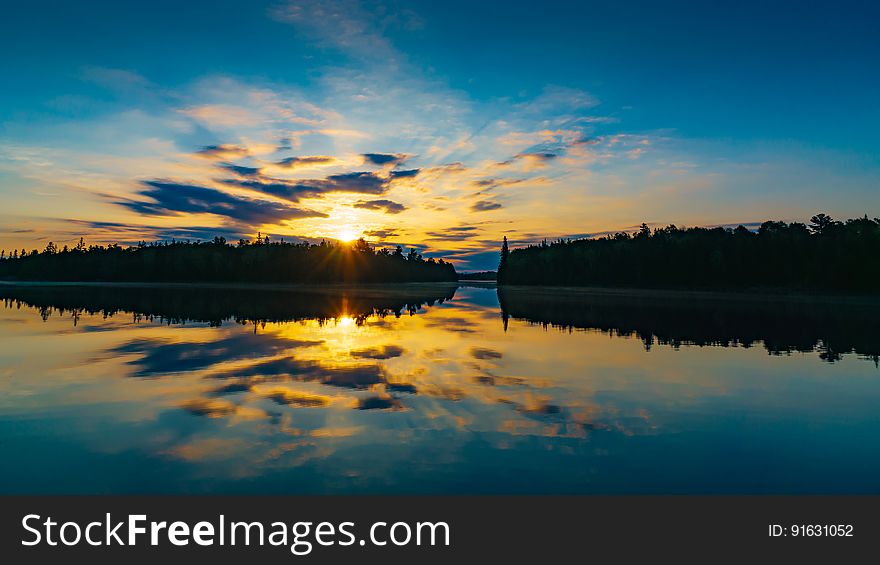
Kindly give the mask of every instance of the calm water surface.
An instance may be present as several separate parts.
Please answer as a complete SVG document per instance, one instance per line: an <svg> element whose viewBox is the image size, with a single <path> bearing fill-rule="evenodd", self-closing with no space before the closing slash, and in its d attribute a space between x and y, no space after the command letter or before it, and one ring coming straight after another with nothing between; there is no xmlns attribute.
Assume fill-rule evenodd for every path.
<svg viewBox="0 0 880 565"><path fill-rule="evenodd" d="M880 306L871 302L549 290L497 290L493 287L410 285L391 287L289 289L0 285L0 493L203 493L703 493L880 493Z"/></svg>

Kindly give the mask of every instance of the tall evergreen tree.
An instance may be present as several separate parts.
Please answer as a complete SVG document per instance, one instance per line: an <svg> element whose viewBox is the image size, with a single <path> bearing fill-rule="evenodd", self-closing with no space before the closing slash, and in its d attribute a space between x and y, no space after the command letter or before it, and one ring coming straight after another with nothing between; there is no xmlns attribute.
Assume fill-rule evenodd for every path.
<svg viewBox="0 0 880 565"><path fill-rule="evenodd" d="M500 283L507 282L506 278L507 274L507 266L510 254L507 237L504 236L500 255L500 259L497 274L497 281Z"/></svg>

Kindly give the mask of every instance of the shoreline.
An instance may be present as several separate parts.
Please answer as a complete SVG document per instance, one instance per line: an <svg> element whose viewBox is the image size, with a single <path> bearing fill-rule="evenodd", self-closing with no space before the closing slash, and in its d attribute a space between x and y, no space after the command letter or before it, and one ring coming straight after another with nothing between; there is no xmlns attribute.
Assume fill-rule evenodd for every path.
<svg viewBox="0 0 880 565"><path fill-rule="evenodd" d="M774 300L812 302L822 301L855 303L856 304L880 304L880 294L848 293L798 290L779 288L731 289L714 290L619 287L605 287L593 286L587 287L575 286L503 285L498 288L510 291L535 295L545 295L563 293L598 296L682 299L763 301Z"/></svg>
<svg viewBox="0 0 880 565"><path fill-rule="evenodd" d="M223 282L71 281L26 281L0 280L0 287L92 287L194 289L269 290L327 290L340 289L384 290L393 287L454 287L492 288L519 293L525 293L535 296L558 296L561 292L569 295L646 298L761 301L775 300L809 302L825 301L860 304L880 304L880 295L874 294L810 291L776 288L732 289L719 290L584 286L506 285L499 286L495 281L466 280L426 282L332 283L269 283Z"/></svg>

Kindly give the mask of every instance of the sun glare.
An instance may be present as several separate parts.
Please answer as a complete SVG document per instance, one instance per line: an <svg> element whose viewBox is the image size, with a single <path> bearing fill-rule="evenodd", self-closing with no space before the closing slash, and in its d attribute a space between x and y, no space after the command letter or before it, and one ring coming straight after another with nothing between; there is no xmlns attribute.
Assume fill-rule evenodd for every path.
<svg viewBox="0 0 880 565"><path fill-rule="evenodd" d="M342 242L350 242L355 240L359 236L351 228L345 227L340 230L337 235L336 239Z"/></svg>

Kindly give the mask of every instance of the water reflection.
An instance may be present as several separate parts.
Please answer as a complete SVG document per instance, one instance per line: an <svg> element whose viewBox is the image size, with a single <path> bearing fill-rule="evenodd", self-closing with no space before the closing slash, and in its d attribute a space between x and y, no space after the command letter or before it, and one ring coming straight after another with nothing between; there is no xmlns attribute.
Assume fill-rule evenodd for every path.
<svg viewBox="0 0 880 565"><path fill-rule="evenodd" d="M295 321L313 319L323 322L332 319L342 326L361 323L369 316L413 314L423 307L450 300L455 295L456 285L439 283L419 284L402 284L391 287L349 287L329 285L321 287L287 287L152 285L129 284L125 285L54 284L34 285L0 284L0 296L8 306L24 304L38 309L43 320L54 313L64 316L68 312L75 325L82 314L100 314L106 318L119 313L133 314L135 321L146 320L174 324L190 322L205 322L218 327L225 321L246 324Z"/></svg>
<svg viewBox="0 0 880 565"><path fill-rule="evenodd" d="M773 355L818 351L821 359L831 362L839 361L843 355L855 353L870 359L876 364L880 358L880 300L859 298L713 294L652 291L572 291L574 296L547 289L506 287L497 291L505 319L511 317L561 329L595 329L612 335L638 337L649 350L654 343L678 348L683 345L741 347L763 346Z"/></svg>
<svg viewBox="0 0 880 565"><path fill-rule="evenodd" d="M437 285L346 288L223 288L0 285L0 447L11 464L0 467L5 492L862 492L876 490L879 388L877 306L854 302L704 299L666 295L550 292ZM824 463L813 471L789 477L807 461Z"/></svg>

